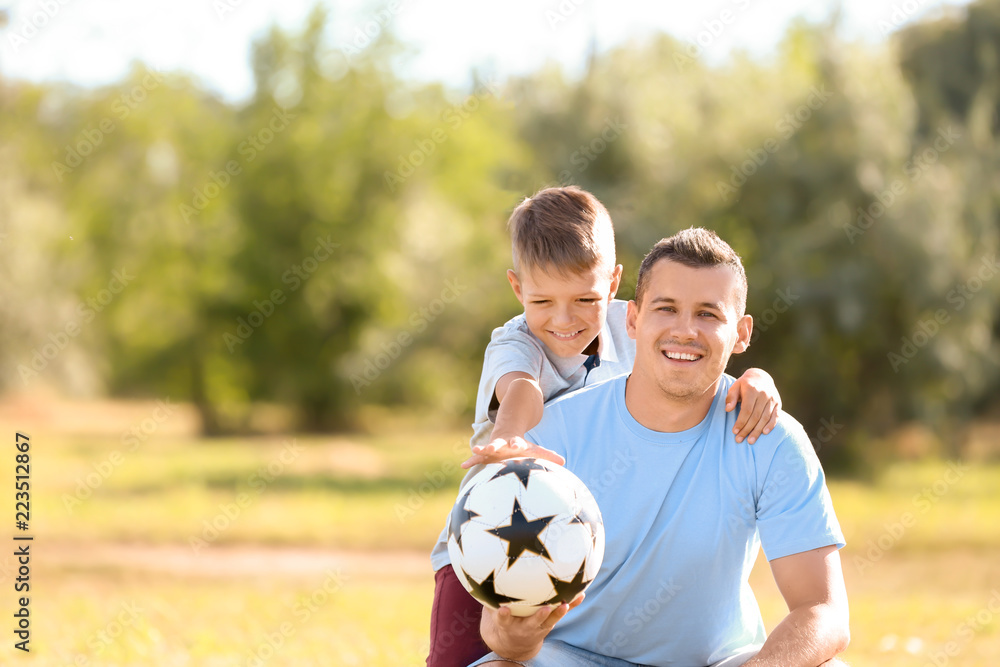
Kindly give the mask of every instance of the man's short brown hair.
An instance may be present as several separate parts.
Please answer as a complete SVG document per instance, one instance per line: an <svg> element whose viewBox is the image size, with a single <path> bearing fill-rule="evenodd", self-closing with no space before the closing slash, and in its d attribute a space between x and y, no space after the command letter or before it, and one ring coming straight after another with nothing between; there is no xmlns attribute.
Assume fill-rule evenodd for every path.
<svg viewBox="0 0 1000 667"><path fill-rule="evenodd" d="M523 201L511 214L508 223L512 241L513 266L516 273L526 269L541 269L546 272L567 273L580 273L605 265L610 273L615 265L615 245L613 225L606 209L594 195L575 186L545 188Z"/></svg>
<svg viewBox="0 0 1000 667"><path fill-rule="evenodd" d="M708 268L718 266L729 266L737 276L737 316L742 317L745 313L747 290L747 278L741 259L735 251L713 231L702 228L693 227L681 231L656 243L641 263L638 275L635 298L636 304L641 307L644 293L650 270L658 261L666 259L693 268Z"/></svg>

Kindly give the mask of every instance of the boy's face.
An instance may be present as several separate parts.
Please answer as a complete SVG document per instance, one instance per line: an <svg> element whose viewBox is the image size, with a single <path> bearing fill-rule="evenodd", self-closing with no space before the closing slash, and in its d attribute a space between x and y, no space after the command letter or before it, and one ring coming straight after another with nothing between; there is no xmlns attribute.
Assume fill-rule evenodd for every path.
<svg viewBox="0 0 1000 667"><path fill-rule="evenodd" d="M562 274L554 270L547 272L538 268L524 269L518 274L511 270L506 274L516 296L523 306L528 327L556 356L567 357L578 355L598 336L606 321L608 305L615 295L621 279L622 266L618 265L611 272L605 267L598 267L579 273Z"/></svg>
<svg viewBox="0 0 1000 667"><path fill-rule="evenodd" d="M633 373L654 384L667 396L677 399L695 399L715 390L717 382L724 372L731 354L743 352L747 348L752 328L752 317L738 313L738 279L730 267L692 268L670 260L661 260L651 267L642 305L629 302L626 324L629 335L636 340L636 357Z"/></svg>

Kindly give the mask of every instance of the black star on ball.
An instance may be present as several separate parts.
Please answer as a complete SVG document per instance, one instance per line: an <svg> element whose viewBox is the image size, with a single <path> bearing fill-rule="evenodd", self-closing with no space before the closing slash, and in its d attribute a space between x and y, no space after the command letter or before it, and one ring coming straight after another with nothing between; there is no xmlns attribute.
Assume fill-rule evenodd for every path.
<svg viewBox="0 0 1000 667"><path fill-rule="evenodd" d="M544 471L548 469L539 464L536 459L530 458L513 459L503 462L503 467L490 479L492 480L507 475L515 475L519 480L524 488L527 489L530 474L532 470L539 470Z"/></svg>
<svg viewBox="0 0 1000 667"><path fill-rule="evenodd" d="M481 582L476 582L463 568L463 573L468 581L470 588L469 593L478 600L492 607L497 608L503 603L508 602L517 601L519 598L510 597L497 593L495 589L494 576L495 572L493 571Z"/></svg>
<svg viewBox="0 0 1000 667"><path fill-rule="evenodd" d="M508 542L508 567L512 566L525 551L529 551L551 560L546 548L540 540L539 535L556 515L541 517L532 521L527 520L522 511L519 501L515 497L511 517L511 523L506 526L499 526L489 531L498 537Z"/></svg>
<svg viewBox="0 0 1000 667"><path fill-rule="evenodd" d="M455 540L459 548L462 549L462 527L472 519L481 515L470 509L465 508L468 499L472 489L470 488L455 505L451 513L449 525L449 530L450 534Z"/></svg>
<svg viewBox="0 0 1000 667"><path fill-rule="evenodd" d="M579 593L585 589L590 582L583 579L586 566L585 560L573 580L567 582L549 575L550 580L555 590L554 596L541 604L543 605L551 605L571 602Z"/></svg>

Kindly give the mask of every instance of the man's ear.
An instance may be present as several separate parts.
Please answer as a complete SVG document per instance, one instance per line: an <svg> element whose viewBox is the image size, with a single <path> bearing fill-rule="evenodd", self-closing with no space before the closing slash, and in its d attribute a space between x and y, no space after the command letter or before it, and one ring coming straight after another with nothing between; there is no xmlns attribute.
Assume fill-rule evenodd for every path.
<svg viewBox="0 0 1000 667"><path fill-rule="evenodd" d="M627 333L631 339L636 339L638 308L636 301L630 300L627 305L626 324Z"/></svg>
<svg viewBox="0 0 1000 667"><path fill-rule="evenodd" d="M752 332L753 324L752 316L748 315L744 315L737 323L737 329L738 337L733 349L732 354L738 354L743 352L748 349Z"/></svg>
<svg viewBox="0 0 1000 667"><path fill-rule="evenodd" d="M510 284L516 298L523 306L524 302L523 298L522 289L518 276L512 269L508 269L507 274L507 279Z"/></svg>
<svg viewBox="0 0 1000 667"><path fill-rule="evenodd" d="M623 266L620 264L615 267L612 273L612 278L610 287L610 291L608 299L609 301L614 298L620 286L623 270Z"/></svg>

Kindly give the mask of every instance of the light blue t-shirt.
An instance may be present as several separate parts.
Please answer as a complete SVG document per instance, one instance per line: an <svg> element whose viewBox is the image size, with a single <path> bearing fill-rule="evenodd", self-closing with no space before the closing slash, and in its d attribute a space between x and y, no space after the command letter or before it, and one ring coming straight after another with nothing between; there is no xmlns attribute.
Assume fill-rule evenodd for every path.
<svg viewBox="0 0 1000 667"><path fill-rule="evenodd" d="M724 398L734 379L724 375L708 414L699 425L679 433L662 433L645 428L634 419L625 406L626 375L568 395L547 405L541 423L526 435L529 440L564 455L568 467L590 488L602 512L607 537L604 561L582 604L560 621L548 637L597 653L645 665L703 667L765 642L765 630L748 578L761 544L769 560L829 545L844 546L844 538L835 515L819 461L801 425L784 412L770 434L760 436L754 445L736 442L732 430L739 411L725 412Z"/></svg>
<svg viewBox="0 0 1000 667"><path fill-rule="evenodd" d="M524 314L514 317L503 326L494 330L484 356L484 362L478 392L470 448L490 443L497 411L493 404L496 384L506 374L517 371L528 373L537 380L545 402L614 377L631 372L635 354L635 342L628 336L626 324L627 301L614 299L610 302L605 323L599 336L597 353L600 364L588 371L585 365L588 355L583 354L572 357L558 357L529 330ZM432 551L431 560L434 572L451 562L447 549L447 524ZM482 468L477 466L468 471L462 481L461 487Z"/></svg>

